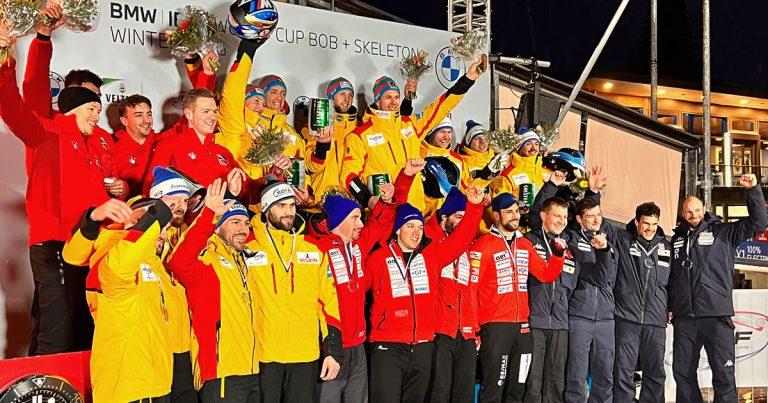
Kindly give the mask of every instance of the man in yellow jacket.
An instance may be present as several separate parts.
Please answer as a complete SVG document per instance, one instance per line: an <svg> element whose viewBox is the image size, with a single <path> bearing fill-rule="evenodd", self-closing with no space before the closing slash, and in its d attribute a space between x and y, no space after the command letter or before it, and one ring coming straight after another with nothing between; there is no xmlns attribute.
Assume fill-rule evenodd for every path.
<svg viewBox="0 0 768 403"><path fill-rule="evenodd" d="M165 294L168 285L158 274L165 270L158 255L163 243L161 233L173 217L170 208L159 200L150 200L145 204L137 205L125 228L105 229L101 232L115 234L118 239L92 268L97 272L100 285L99 310L95 323L95 329L90 366L94 402L124 402L158 398L166 402L171 388L173 369L173 356L168 343L169 323ZM97 216L93 220L102 220L106 218Z"/></svg>
<svg viewBox="0 0 768 403"><path fill-rule="evenodd" d="M454 131L450 115L444 118L424 139L421 146L421 156L428 161L425 171L421 173L424 179L423 183L425 194L425 207L422 213L425 217L429 217L439 209L449 192L451 187L458 187L462 192L466 192L472 179L467 176L468 172L465 168L462 157L456 152L452 151Z"/></svg>
<svg viewBox="0 0 768 403"><path fill-rule="evenodd" d="M446 92L426 108L420 118L400 115L400 90L394 80L385 76L378 79L373 88L374 102L364 116L363 123L346 137L346 154L340 176L343 183L363 206L369 206L375 189L369 188L368 181L372 176L386 174L392 182L408 159L419 158L421 141L458 104L477 78L486 70L487 59L484 55L480 60L471 65L465 74ZM408 202L420 210L424 210L425 206L424 196L420 178L416 178L409 194Z"/></svg>
<svg viewBox="0 0 768 403"><path fill-rule="evenodd" d="M344 142L346 135L357 128L357 108L353 105L354 97L354 87L345 77L339 77L330 81L326 90L326 95L332 103L334 108L332 134L328 142L324 142L321 138L314 138L307 143L307 154L311 154L310 158L318 163L312 166L314 171L309 170L310 183L319 201L328 189L341 186L341 165L345 155Z"/></svg>
<svg viewBox="0 0 768 403"><path fill-rule="evenodd" d="M549 178L550 172L542 166L543 159L539 153L540 137L534 130L526 129L521 132L521 145L517 151L511 154L512 159L507 167L494 180L491 185L494 196L503 193L511 193L530 208L533 202L536 193L540 190L544 183Z"/></svg>
<svg viewBox="0 0 768 403"><path fill-rule="evenodd" d="M263 177L269 170L270 166L257 165L245 159L256 138L266 130L281 130L286 139L287 143L281 157L276 158L274 165L282 169L290 167L289 158L304 158L309 170L313 161L307 161L306 149L304 141L287 121L286 115L282 111L282 106L285 101L286 87L282 79L276 76L265 76L253 84L248 84L255 53L260 44L252 41L241 40L235 61L226 77L222 91L222 97L217 115L220 132L216 137L216 142L225 147L232 153L236 161L249 177L256 179Z"/></svg>
<svg viewBox="0 0 768 403"><path fill-rule="evenodd" d="M318 241L302 234L304 222L296 213L296 203L293 188L268 176L268 181L261 193L262 213L251 221L255 239L245 245L251 254L248 260L252 266L258 307L256 319L262 398L262 403L303 403L313 401L317 377L331 381L338 373L343 356L337 296L329 266L329 259L318 245ZM321 367L318 371L320 331L325 349Z"/></svg>
<svg viewBox="0 0 768 403"><path fill-rule="evenodd" d="M245 243L249 234L247 209L241 204L232 199L224 200L227 184L218 179L208 187L204 207L194 222L185 233L168 261L168 266L171 272L185 288L192 317L192 327L197 345L194 367L200 402L258 401L259 393L256 324L255 317L258 306L255 300L252 270L245 249Z"/></svg>

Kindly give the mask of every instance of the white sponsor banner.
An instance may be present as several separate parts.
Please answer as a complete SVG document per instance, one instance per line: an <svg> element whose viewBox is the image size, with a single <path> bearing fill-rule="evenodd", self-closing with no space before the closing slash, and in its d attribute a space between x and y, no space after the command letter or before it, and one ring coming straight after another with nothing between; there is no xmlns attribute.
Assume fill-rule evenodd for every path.
<svg viewBox="0 0 768 403"><path fill-rule="evenodd" d="M735 328L735 370L737 387L765 387L768 383L768 352L765 351L768 346L768 290L734 290L734 302L735 314L733 321ZM675 384L672 369L673 326L669 325L667 331L665 360L666 380L666 388L675 389ZM698 371L699 387L706 388L712 387L712 374L707 357L706 351L702 348Z"/></svg>
<svg viewBox="0 0 768 403"><path fill-rule="evenodd" d="M449 38L456 35L448 32L279 3L279 25L271 38L257 52L252 79L267 74L280 74L287 83L289 104L299 96L324 97L327 81L342 75L352 82L356 91L356 105L361 107L372 102L371 90L374 80L383 75L394 77L403 88L405 81L397 72L397 65L402 58L420 50L426 50L435 69L423 75L414 109L417 113L447 89L465 72L465 62L448 55ZM163 31L166 27L178 25L178 12L187 4L198 5L217 14L222 30L226 30L229 1L193 0L182 2L168 0L128 1L101 1L101 22L93 33L74 33L62 28L54 32L50 82L54 96L63 88L63 77L73 68L88 68L106 80L101 92L105 116L99 124L110 131L119 128L116 101L137 92L151 98L155 119L154 128L158 131L173 124L181 113L178 93L190 87L182 62L171 56ZM4 162L4 169L0 170L0 201L5 207L0 213L3 223L13 227L15 231L4 231L0 238L0 255L10 259L6 265L0 265L0 276L5 283L7 310L19 318L27 317L33 288L26 249L26 219L23 208L26 180L23 145L0 122L0 157ZM457 138L461 138L465 130L465 121L470 118L487 125L490 112L490 82L487 73L471 90L453 114ZM20 86L25 68L29 44L34 35L19 40L16 46L17 70ZM226 49L221 50L222 64L218 75L224 75L232 61L239 38L227 33ZM3 314L6 310L0 308L0 347L5 338ZM8 328L26 332L30 324L14 323ZM27 349L16 345L10 355L16 355Z"/></svg>

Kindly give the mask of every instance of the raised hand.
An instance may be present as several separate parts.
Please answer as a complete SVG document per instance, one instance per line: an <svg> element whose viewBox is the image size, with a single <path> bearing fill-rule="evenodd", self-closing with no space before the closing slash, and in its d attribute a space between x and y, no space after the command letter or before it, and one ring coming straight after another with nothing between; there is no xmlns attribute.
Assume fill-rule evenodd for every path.
<svg viewBox="0 0 768 403"><path fill-rule="evenodd" d="M482 204L487 195L485 193L482 187L473 184L473 185L469 187L466 197L467 197L467 201L473 204Z"/></svg>
<svg viewBox="0 0 768 403"><path fill-rule="evenodd" d="M415 159L409 159L406 163L404 171L407 176L413 176L420 172L425 168L426 164L426 160L421 158Z"/></svg>
<svg viewBox="0 0 768 403"><path fill-rule="evenodd" d="M223 215L235 201L232 200L225 203L224 198L227 188L227 183L217 178L212 184L208 186L205 201L205 206L218 215Z"/></svg>
<svg viewBox="0 0 768 403"><path fill-rule="evenodd" d="M554 171L550 176L549 182L550 181L556 186L563 186L566 182L566 173L565 173L561 171Z"/></svg>
<svg viewBox="0 0 768 403"><path fill-rule="evenodd" d="M386 203L391 203L394 196L395 188L394 184L389 183L385 183L378 186L381 193L380 199Z"/></svg>
<svg viewBox="0 0 768 403"><path fill-rule="evenodd" d="M91 212L90 217L91 220L97 222L101 222L108 219L116 223L120 223L124 224L130 221L133 211L128 204L118 199L111 199L97 207Z"/></svg>
<svg viewBox="0 0 768 403"><path fill-rule="evenodd" d="M475 62L468 68L466 73L466 77L473 81L480 77L484 72L488 70L488 58L486 54L482 54L479 59Z"/></svg>
<svg viewBox="0 0 768 403"><path fill-rule="evenodd" d="M588 185L590 190L596 193L599 191L604 189L607 184L607 177L603 175L603 170L602 166L597 165L592 167L589 171L588 178Z"/></svg>
<svg viewBox="0 0 768 403"><path fill-rule="evenodd" d="M758 184L756 176L753 174L745 174L740 177L739 181L739 185L744 188L746 189L750 189Z"/></svg>
<svg viewBox="0 0 768 403"><path fill-rule="evenodd" d="M246 179L246 175L242 169L238 168L233 168L227 176L227 181L226 181L229 190L233 195L237 196L241 193L243 183Z"/></svg>
<svg viewBox="0 0 768 403"><path fill-rule="evenodd" d="M53 31L62 25L66 22L66 16L63 15L63 11L61 5L59 4L49 2L47 6L40 11L42 18L37 30L38 33L50 37Z"/></svg>

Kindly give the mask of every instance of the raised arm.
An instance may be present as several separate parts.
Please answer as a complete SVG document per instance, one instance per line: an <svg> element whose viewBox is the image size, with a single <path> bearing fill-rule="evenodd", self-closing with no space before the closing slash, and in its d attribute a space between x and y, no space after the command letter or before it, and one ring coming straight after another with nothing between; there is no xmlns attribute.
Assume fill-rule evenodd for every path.
<svg viewBox="0 0 768 403"><path fill-rule="evenodd" d="M730 244L735 247L759 233L763 233L768 225L768 219L763 191L754 174L749 174L741 177L739 183L745 190L745 196L747 204L748 213L748 217L743 218L736 222L723 225Z"/></svg>
<svg viewBox="0 0 768 403"><path fill-rule="evenodd" d="M472 242L475 236L483 211L484 206L482 202L473 201L472 199L479 197L479 200L483 200L483 190L478 187L472 187L467 195L468 201L464 217L459 224L450 235L439 242L430 244L423 252L426 261L437 267L441 268L456 260L461 254L465 252ZM479 193L479 196L473 193Z"/></svg>
<svg viewBox="0 0 768 403"><path fill-rule="evenodd" d="M0 116L12 133L26 145L32 147L39 145L49 139L53 134L46 131L43 123L44 119L34 114L32 110L23 100L20 95L16 79L16 62L11 55L8 55L9 60L5 60L0 67ZM4 46L1 42L0 46Z"/></svg>

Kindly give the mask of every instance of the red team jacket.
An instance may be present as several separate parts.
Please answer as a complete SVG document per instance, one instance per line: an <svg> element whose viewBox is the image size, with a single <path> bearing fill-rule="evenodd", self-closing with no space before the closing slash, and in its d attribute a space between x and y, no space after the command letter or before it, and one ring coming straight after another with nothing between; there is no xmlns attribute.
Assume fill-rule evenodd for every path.
<svg viewBox="0 0 768 403"><path fill-rule="evenodd" d="M437 299L437 292L438 281L442 268L454 261L465 251L473 239L483 211L483 205L468 204L465 216L452 234L441 241L424 242L413 254L410 262L405 262L402 251L395 240L391 240L388 245L375 251L368 260L372 278L373 304L371 308L371 342L389 342L413 344L432 341L438 328L435 307Z"/></svg>
<svg viewBox="0 0 768 403"><path fill-rule="evenodd" d="M496 228L492 227L490 232L481 236L470 248L469 257L473 270L479 270L477 289L477 318L480 325L493 322L504 322L523 323L528 322L529 313L527 284L529 273L542 282L552 282L561 274L564 258L552 255L548 263L540 257L529 240L527 240L519 232L510 246Z"/></svg>
<svg viewBox="0 0 768 403"><path fill-rule="evenodd" d="M440 270L437 286L437 302L436 306L437 324L437 332L454 338L459 331L465 340L473 339L479 329L477 321L476 306L474 301L477 278L477 268L471 268L466 247L457 260L449 263ZM449 236L442 228L435 213L425 224L425 235L434 241L442 241Z"/></svg>
<svg viewBox="0 0 768 403"><path fill-rule="evenodd" d="M200 141L194 130L190 127L185 127L179 133L173 128L161 134L163 138L157 142L144 179L143 193L147 195L152 181L151 173L155 166L173 167L178 169L202 186L208 186L217 178L225 179L227 174L234 168L238 166L229 150L222 146L215 143L215 135L206 136L204 142Z"/></svg>
<svg viewBox="0 0 768 403"><path fill-rule="evenodd" d="M34 150L26 194L26 206L30 230L29 239L30 245L50 240L66 241L83 212L91 206L105 202L109 197L103 185L103 176L96 164L96 157L89 153L85 138L78 129L74 116L57 115L54 119L46 119L35 114L19 95L15 70L16 62L14 60L0 67L0 116L12 132L28 147Z"/></svg>
<svg viewBox="0 0 768 403"><path fill-rule="evenodd" d="M372 248L380 241L384 245L392 232L395 213L395 204L377 203L358 239L345 246L340 237L329 232L325 220L321 224L324 233L311 234L317 238L318 245L329 254L330 262L329 271L333 277L339 303L343 348L350 348L362 344L366 339L365 301L366 293L371 285L371 275L368 269L368 257ZM401 171L395 182L395 203L404 203L407 199L407 195L414 178L406 175Z"/></svg>

